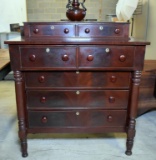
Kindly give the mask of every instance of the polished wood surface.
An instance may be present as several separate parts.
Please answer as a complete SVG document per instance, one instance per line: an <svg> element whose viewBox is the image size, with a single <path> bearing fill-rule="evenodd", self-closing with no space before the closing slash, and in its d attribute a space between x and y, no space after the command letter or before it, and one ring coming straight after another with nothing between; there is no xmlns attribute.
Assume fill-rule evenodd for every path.
<svg viewBox="0 0 156 160"><path fill-rule="evenodd" d="M135 119L137 115L139 92L139 88L144 62L145 46L151 43L128 38L129 23L111 23L101 22L89 23L77 22L73 23L69 22L38 22L24 23L24 37L21 39L6 41L9 45L10 55L12 68L14 72L15 77L18 119L19 119L19 137L21 141L22 155L27 157L27 134L30 133L91 133L114 132L123 132L127 133L127 145L126 154L131 156L135 132Z"/></svg>

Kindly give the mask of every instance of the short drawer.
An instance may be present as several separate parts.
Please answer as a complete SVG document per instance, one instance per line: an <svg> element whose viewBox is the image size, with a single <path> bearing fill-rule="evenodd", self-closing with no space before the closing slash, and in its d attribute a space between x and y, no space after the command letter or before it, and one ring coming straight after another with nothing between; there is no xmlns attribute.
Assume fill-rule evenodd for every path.
<svg viewBox="0 0 156 160"><path fill-rule="evenodd" d="M76 68L76 48L74 47L61 47L41 46L22 46L20 47L21 59L21 67L24 68L34 69L37 68L45 68L52 67L53 69L66 68Z"/></svg>
<svg viewBox="0 0 156 160"><path fill-rule="evenodd" d="M49 36L49 38L53 36L58 37L75 37L75 25L66 25L68 24L61 25L53 24L49 25L39 24L33 24L35 25L30 25L29 28L29 32L27 32L26 31L25 36L32 37L36 37L36 38L40 36L48 38ZM28 34L30 35L27 35Z"/></svg>
<svg viewBox="0 0 156 160"><path fill-rule="evenodd" d="M119 68L129 68L133 67L135 48L136 47L128 46L105 46L103 47L99 46L91 47L87 47L83 46L85 47L80 47L79 54L79 64L78 64L80 69L84 68L91 69L99 68L103 69L107 67L116 69Z"/></svg>
<svg viewBox="0 0 156 160"><path fill-rule="evenodd" d="M49 127L47 128L58 127L58 128L63 127L107 127L116 127L125 126L126 124L126 114L127 112L123 110L116 110L112 111L108 110L97 110L91 111L85 110L87 111L74 110L76 111L57 111L53 112L29 111L28 114L28 124L29 128L44 128Z"/></svg>
<svg viewBox="0 0 156 160"><path fill-rule="evenodd" d="M113 109L118 109L116 108L122 109L126 109L128 104L129 95L129 91L127 90L107 90L103 91L91 90L88 91L84 90L65 90L57 91L59 90L53 91L46 91L44 90L30 91L29 90L26 92L27 96L27 108L32 109L60 109L79 108L94 108Z"/></svg>
<svg viewBox="0 0 156 160"><path fill-rule="evenodd" d="M78 25L79 37L96 37L103 38L101 37L105 38L103 37L107 38L105 37L109 38L107 37L116 38L127 38L128 40L129 28L129 24L122 25L120 24L116 24L116 26L113 22L113 24L109 23L105 24L104 23L100 24L96 24L88 25L90 24L86 25L88 24L82 25L84 24Z"/></svg>
<svg viewBox="0 0 156 160"><path fill-rule="evenodd" d="M67 87L70 88L83 88L88 89L86 88L109 89L118 89L120 88L125 89L129 88L130 84L130 80L131 76L130 72L94 72L76 71L62 72L58 72L52 71L54 72L25 72L25 79L26 87L29 88L33 87L42 88L48 87L55 88Z"/></svg>

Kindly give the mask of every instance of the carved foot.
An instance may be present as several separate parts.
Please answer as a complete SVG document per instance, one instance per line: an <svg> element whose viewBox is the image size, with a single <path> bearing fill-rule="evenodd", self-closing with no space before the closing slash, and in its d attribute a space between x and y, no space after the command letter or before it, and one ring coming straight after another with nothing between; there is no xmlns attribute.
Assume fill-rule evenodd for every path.
<svg viewBox="0 0 156 160"><path fill-rule="evenodd" d="M28 153L22 153L22 157L27 157L28 155Z"/></svg>
<svg viewBox="0 0 156 160"><path fill-rule="evenodd" d="M133 155L132 154L132 151L126 151L125 154L129 156Z"/></svg>
<svg viewBox="0 0 156 160"><path fill-rule="evenodd" d="M22 157L27 157L28 156L27 149L27 140L25 139L23 140L21 140L21 145Z"/></svg>
<svg viewBox="0 0 156 160"><path fill-rule="evenodd" d="M133 138L129 139L128 137L127 141L126 146L127 144L127 149L125 153L125 154L129 156L133 154L132 153L133 141L134 141Z"/></svg>
<svg viewBox="0 0 156 160"><path fill-rule="evenodd" d="M131 119L129 123L129 127L127 133L127 144L126 142L127 149L125 153L125 154L129 156L132 155L132 149L134 141L135 133L135 122L136 124L135 119Z"/></svg>

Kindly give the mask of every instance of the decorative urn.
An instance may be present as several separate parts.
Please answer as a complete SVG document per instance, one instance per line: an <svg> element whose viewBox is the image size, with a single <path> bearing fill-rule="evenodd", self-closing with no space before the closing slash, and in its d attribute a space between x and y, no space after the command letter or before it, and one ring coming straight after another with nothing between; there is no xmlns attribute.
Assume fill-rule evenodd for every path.
<svg viewBox="0 0 156 160"><path fill-rule="evenodd" d="M83 20L86 14L86 9L84 5L85 0L82 1L84 2L79 2L79 0L68 0L68 4L67 4L66 8L68 8L67 12L66 13L67 18L72 21L79 21ZM80 8L80 6L81 4L82 8Z"/></svg>

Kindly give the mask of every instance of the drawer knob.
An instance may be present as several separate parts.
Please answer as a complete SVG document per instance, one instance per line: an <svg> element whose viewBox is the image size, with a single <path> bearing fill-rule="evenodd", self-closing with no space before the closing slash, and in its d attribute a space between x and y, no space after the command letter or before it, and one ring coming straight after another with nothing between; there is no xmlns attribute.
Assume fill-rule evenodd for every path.
<svg viewBox="0 0 156 160"><path fill-rule="evenodd" d="M65 34L68 34L69 33L69 29L67 28L65 28L64 31Z"/></svg>
<svg viewBox="0 0 156 160"><path fill-rule="evenodd" d="M118 34L120 33L120 29L116 28L118 29L115 29L115 33Z"/></svg>
<svg viewBox="0 0 156 160"><path fill-rule="evenodd" d="M88 61L93 61L94 58L93 55L88 55L87 58Z"/></svg>
<svg viewBox="0 0 156 160"><path fill-rule="evenodd" d="M110 114L107 118L108 122L112 122L113 120L113 118Z"/></svg>
<svg viewBox="0 0 156 160"><path fill-rule="evenodd" d="M46 52L49 53L50 52L50 48L46 48Z"/></svg>
<svg viewBox="0 0 156 160"><path fill-rule="evenodd" d="M108 49L107 47L105 50L106 53L109 53L110 51L109 47Z"/></svg>
<svg viewBox="0 0 156 160"><path fill-rule="evenodd" d="M79 116L81 114L78 112L76 112L76 115Z"/></svg>
<svg viewBox="0 0 156 160"><path fill-rule="evenodd" d="M64 61L68 61L69 59L68 54L67 56L66 54L62 56L62 60Z"/></svg>
<svg viewBox="0 0 156 160"><path fill-rule="evenodd" d="M44 76L40 76L39 78L39 82L42 83L46 82L45 81L45 77Z"/></svg>
<svg viewBox="0 0 156 160"><path fill-rule="evenodd" d="M120 58L119 58L121 62L124 62L126 60L126 56L124 55L120 55Z"/></svg>
<svg viewBox="0 0 156 160"><path fill-rule="evenodd" d="M115 83L117 79L116 76L111 76L110 81L114 83Z"/></svg>
<svg viewBox="0 0 156 160"><path fill-rule="evenodd" d="M45 103L46 101L46 97L41 97L40 101L41 103Z"/></svg>
<svg viewBox="0 0 156 160"><path fill-rule="evenodd" d="M115 97L111 96L109 98L109 102L112 103L116 102L115 101Z"/></svg>
<svg viewBox="0 0 156 160"><path fill-rule="evenodd" d="M76 91L76 94L79 95L80 93L80 91Z"/></svg>
<svg viewBox="0 0 156 160"><path fill-rule="evenodd" d="M36 60L36 56L34 55L30 55L29 59L32 63L33 62Z"/></svg>
<svg viewBox="0 0 156 160"><path fill-rule="evenodd" d="M102 30L104 29L103 26L100 26L99 29Z"/></svg>
<svg viewBox="0 0 156 160"><path fill-rule="evenodd" d="M47 123L48 122L48 118L45 116L43 116L41 121L43 122L41 123Z"/></svg>
<svg viewBox="0 0 156 160"><path fill-rule="evenodd" d="M88 28L87 28L85 29L85 33L88 33L86 34L90 33L90 29Z"/></svg>
<svg viewBox="0 0 156 160"><path fill-rule="evenodd" d="M39 29L37 28L35 28L33 32L36 34L39 33Z"/></svg>

